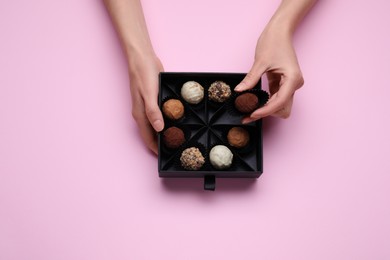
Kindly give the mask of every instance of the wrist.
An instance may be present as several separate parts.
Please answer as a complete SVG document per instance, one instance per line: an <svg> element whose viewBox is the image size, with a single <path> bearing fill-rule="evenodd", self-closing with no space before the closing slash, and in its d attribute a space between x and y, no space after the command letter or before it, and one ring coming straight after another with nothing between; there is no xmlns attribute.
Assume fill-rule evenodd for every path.
<svg viewBox="0 0 390 260"><path fill-rule="evenodd" d="M292 35L296 29L298 25L305 15L315 3L318 0L304 0L296 1L282 0L281 4L271 19L270 26L276 26L279 30L283 30Z"/></svg>
<svg viewBox="0 0 390 260"><path fill-rule="evenodd" d="M293 34L295 30L295 26L293 22L287 17L282 14L278 13L276 13L269 22L266 27L264 31L270 31L274 33L285 35L292 37Z"/></svg>
<svg viewBox="0 0 390 260"><path fill-rule="evenodd" d="M283 20L273 19L271 19L264 29L260 37L262 38L273 39L276 41L291 41L293 37L294 30L292 29L290 24Z"/></svg>
<svg viewBox="0 0 390 260"><path fill-rule="evenodd" d="M140 65L146 61L156 60L158 59L153 49L151 48L129 48L126 52L127 60L129 67L130 70L136 70Z"/></svg>
<svg viewBox="0 0 390 260"><path fill-rule="evenodd" d="M134 43L126 44L125 49L126 56L128 60L129 61L134 58L141 57L139 58L150 56L150 57L155 56L156 56L153 48L150 42L141 42L137 43Z"/></svg>
<svg viewBox="0 0 390 260"><path fill-rule="evenodd" d="M130 56L128 56L128 66L129 74L130 78L131 78L138 75L150 75L150 72L157 73L163 71L163 66L160 60L156 55L154 52L151 52L146 51L142 52L132 52Z"/></svg>

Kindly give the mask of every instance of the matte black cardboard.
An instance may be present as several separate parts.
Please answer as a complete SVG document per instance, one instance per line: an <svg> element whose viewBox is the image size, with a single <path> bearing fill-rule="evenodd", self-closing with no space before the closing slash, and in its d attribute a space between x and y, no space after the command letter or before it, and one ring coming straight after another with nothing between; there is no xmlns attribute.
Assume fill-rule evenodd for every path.
<svg viewBox="0 0 390 260"><path fill-rule="evenodd" d="M167 99L174 98L181 100L185 108L185 115L181 120L174 122L164 117L165 125L165 129L171 126L176 126L185 130L189 138L181 147L175 150L170 150L166 148L162 141L162 132L158 134L158 169L160 177L191 178L205 178L208 182L205 188L217 178L256 178L261 175L263 168L262 135L262 121L260 120L243 126L240 119L244 116L236 111L233 104L234 94L234 87L243 80L246 74L238 73L177 73L160 73L159 82L159 96L158 100L160 108ZM180 156L182 151L187 147L201 145L206 159L206 164L199 171L189 171L184 169L180 164ZM228 170L217 170L213 168L209 162L208 152L213 146L218 144L222 144L227 146L233 153L233 164ZM204 88L204 99L200 104L192 105L183 100L180 93L182 85L188 81L195 81L201 84ZM243 127L249 131L251 140L249 146L244 149L238 149L231 147L227 141L226 136L229 129L235 126ZM208 88L214 81L223 81L230 86L233 94L229 100L221 104L216 103L208 99ZM261 91L261 84L260 80L253 90Z"/></svg>

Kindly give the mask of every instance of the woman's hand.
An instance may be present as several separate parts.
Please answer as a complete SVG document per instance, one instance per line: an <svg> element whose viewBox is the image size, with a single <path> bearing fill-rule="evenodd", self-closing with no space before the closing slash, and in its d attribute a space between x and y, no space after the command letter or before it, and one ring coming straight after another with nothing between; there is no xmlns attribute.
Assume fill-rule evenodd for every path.
<svg viewBox="0 0 390 260"><path fill-rule="evenodd" d="M159 72L163 71L163 67L159 59L156 57L148 32L140 0L104 0L105 4L120 38L122 46L128 60L130 81L130 85L132 100L132 114L139 128L142 137L147 147L157 154L158 150L157 148L156 133L160 131L164 128L164 124L162 115L157 103L158 91L158 78Z"/></svg>
<svg viewBox="0 0 390 260"><path fill-rule="evenodd" d="M163 72L163 66L159 59L153 55L139 55L133 54L129 62L130 87L132 100L132 115L138 126L142 138L147 147L156 154L158 154L156 133L164 129L164 125L163 117L158 105L158 80L159 72Z"/></svg>
<svg viewBox="0 0 390 260"><path fill-rule="evenodd" d="M292 42L292 33L276 25L269 24L263 32L258 40L256 49L255 60L252 68L242 82L234 90L239 92L253 88L265 72L269 83L269 89L271 96L267 104L243 119L243 123L248 123L270 115L284 118L288 118L291 112L293 102L293 98L295 91L302 87L304 82Z"/></svg>
<svg viewBox="0 0 390 260"><path fill-rule="evenodd" d="M265 106L256 110L250 116L243 118L243 123L248 123L270 115L286 118L290 115L292 107L294 92L303 86L304 82L292 42L292 36L296 28L302 19L318 0L302 0L298 1L292 0L283 0L263 32L257 43L254 65L242 82L236 86L235 90L240 92L254 87L264 73L267 75L271 97Z"/></svg>

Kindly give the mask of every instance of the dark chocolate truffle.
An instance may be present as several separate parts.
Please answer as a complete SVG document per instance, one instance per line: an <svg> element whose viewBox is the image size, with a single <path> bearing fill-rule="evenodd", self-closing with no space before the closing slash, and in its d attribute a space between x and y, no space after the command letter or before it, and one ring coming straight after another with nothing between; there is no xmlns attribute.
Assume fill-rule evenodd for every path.
<svg viewBox="0 0 390 260"><path fill-rule="evenodd" d="M257 96L255 94L251 93L246 93L239 95L235 100L234 104L236 109L242 113L248 114L251 113L257 109L259 105L259 101Z"/></svg>
<svg viewBox="0 0 390 260"><path fill-rule="evenodd" d="M221 103L226 101L231 95L231 90L229 85L222 81L217 81L213 83L212 83L208 90L209 99L216 102Z"/></svg>
<svg viewBox="0 0 390 260"><path fill-rule="evenodd" d="M238 148L242 148L246 146L249 142L249 138L250 139L248 131L241 127L234 127L230 129L227 135L228 143L233 147Z"/></svg>
<svg viewBox="0 0 390 260"><path fill-rule="evenodd" d="M163 132L163 139L164 143L167 147L171 149L175 149L179 147L185 142L185 138L184 133L180 128L176 127L172 126L174 127L170 127Z"/></svg>
<svg viewBox="0 0 390 260"><path fill-rule="evenodd" d="M186 170L198 170L203 166L205 162L205 158L204 157L198 148L194 147L190 147L190 148L185 149L182 153L180 158L181 164Z"/></svg>
<svg viewBox="0 0 390 260"><path fill-rule="evenodd" d="M181 118L184 114L184 107L181 101L177 99L170 99L164 103L162 109L165 116L172 120L176 120Z"/></svg>

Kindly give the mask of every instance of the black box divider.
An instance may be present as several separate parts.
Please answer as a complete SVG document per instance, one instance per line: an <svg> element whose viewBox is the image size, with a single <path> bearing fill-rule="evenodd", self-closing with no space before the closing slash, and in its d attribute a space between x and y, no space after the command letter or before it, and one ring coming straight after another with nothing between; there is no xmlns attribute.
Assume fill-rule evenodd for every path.
<svg viewBox="0 0 390 260"><path fill-rule="evenodd" d="M171 96L172 96L178 99L181 99L180 93L176 93L171 86L171 84L165 83L164 82L163 88L160 90L161 92L162 97Z"/></svg>
<svg viewBox="0 0 390 260"><path fill-rule="evenodd" d="M261 133L255 125L217 125L213 126L213 132L223 140L227 145L232 152L238 155L240 159L253 169L257 169L262 168L262 164L259 164L258 156L262 154L261 137ZM256 150L256 153L251 152L246 149L240 149L230 146L227 140L227 131L226 126L228 126L229 129L235 126L242 127L248 131L250 136L250 145L252 150ZM254 124L261 124L261 119L260 121Z"/></svg>
<svg viewBox="0 0 390 260"><path fill-rule="evenodd" d="M194 122L197 122L197 124L199 124L206 125L205 116L205 112L201 110L195 110L188 105L185 101L181 99L181 100L183 103L186 110L188 111L188 115L190 116L191 115L194 117L196 117L196 121L195 119ZM194 124L189 120L186 121L188 122L182 122L185 124Z"/></svg>
<svg viewBox="0 0 390 260"><path fill-rule="evenodd" d="M205 131L207 131L207 129L206 127L197 125L193 127L200 127L197 129L191 129L191 135L189 139L180 147L179 148L172 151L169 158L165 160L167 162L161 167L165 168L170 162L176 158L177 158L179 152L183 150L183 147L187 147L189 143L199 142L199 137L204 134ZM203 145L205 145L204 142Z"/></svg>
<svg viewBox="0 0 390 260"><path fill-rule="evenodd" d="M214 122L226 112L226 104L223 104L219 106L216 106L212 104L208 104L209 109L208 114L209 115L208 122L209 125L214 125Z"/></svg>
<svg viewBox="0 0 390 260"><path fill-rule="evenodd" d="M212 125L214 126L219 125L225 125L229 124L234 125L238 125L242 124L242 117L239 117L233 116L227 113L224 113L223 116L217 116L214 118L213 119ZM251 123L251 125L254 125L254 123Z"/></svg>
<svg viewBox="0 0 390 260"><path fill-rule="evenodd" d="M217 135L214 131L210 129L210 132L208 140L208 151L210 152L211 149L216 145L223 145L229 148L231 151L233 155L233 162L232 167L226 170L232 171L236 171L242 169L244 169L248 171L253 171L257 170L255 165L254 167L250 165L244 160L241 157L236 151L232 150L228 143L222 138Z"/></svg>
<svg viewBox="0 0 390 260"><path fill-rule="evenodd" d="M174 98L180 100L183 104L185 112L183 117L177 120L172 120L168 118L163 114L164 121L168 124L172 124L181 125L179 124L186 125L204 125L206 124L203 118L201 117L205 115L200 116L198 112L195 111L189 107L183 99L172 95L170 96L166 96L159 101L160 106L162 107L164 103L170 99Z"/></svg>
<svg viewBox="0 0 390 260"><path fill-rule="evenodd" d="M165 129L166 129L172 126L175 126L183 130L187 139L186 140L184 144L181 146L185 146L188 142L194 141L192 140L197 137L201 132L205 130L205 126L203 125L181 125L183 126L177 125L167 125ZM162 141L161 148L161 154L165 156L164 161L169 161L171 156L175 156L177 152L180 147L176 149L171 149L166 147L164 143Z"/></svg>
<svg viewBox="0 0 390 260"><path fill-rule="evenodd" d="M179 159L182 151L185 149L193 146L199 148L204 156L206 161L206 165L201 169L204 170L211 170L208 168L210 168L207 163L208 160L207 155L207 143L208 129L205 127L200 130L193 138L176 151L176 156L172 156L163 166L162 169L167 171L182 172L200 172L198 171L186 171L180 164Z"/></svg>
<svg viewBox="0 0 390 260"><path fill-rule="evenodd" d="M249 125L214 125L213 128L214 133L220 137L227 145L230 149L235 151L236 152L241 155L242 154L252 153L254 151L253 150L257 149L258 135L261 134L255 126ZM249 134L249 141L247 145L245 147L241 148L234 147L230 145L228 140L227 137L229 130L234 127L240 127L246 130Z"/></svg>
<svg viewBox="0 0 390 260"><path fill-rule="evenodd" d="M206 119L206 111L205 107L206 99L206 91L204 91L204 99L198 104L190 104L185 101L182 97L181 95L181 91L182 85L188 81L181 82L180 80L180 83L174 84L170 83L168 84L164 84L165 87L169 88L170 92L175 93L175 96L182 101L184 105L185 105L190 109L191 109L193 113L198 115L202 120L202 121L207 122Z"/></svg>

